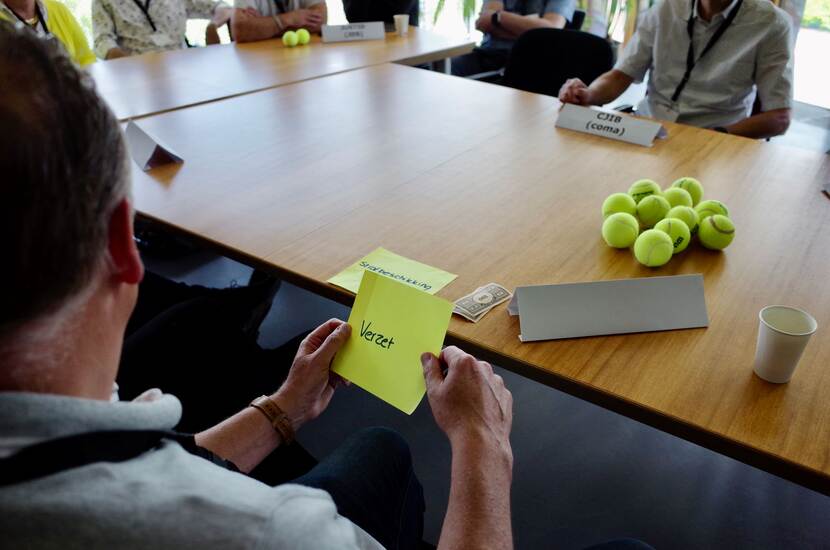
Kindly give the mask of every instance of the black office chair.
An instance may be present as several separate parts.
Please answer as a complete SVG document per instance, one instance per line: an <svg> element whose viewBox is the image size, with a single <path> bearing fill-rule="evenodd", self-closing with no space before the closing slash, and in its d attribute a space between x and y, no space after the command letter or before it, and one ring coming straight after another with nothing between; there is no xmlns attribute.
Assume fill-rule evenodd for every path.
<svg viewBox="0 0 830 550"><path fill-rule="evenodd" d="M534 29L520 36L513 48L504 71L503 85L523 90L556 97L565 81L570 78L581 78L587 85L599 76L613 67L613 51L608 41L594 35L579 31L555 29Z"/></svg>
<svg viewBox="0 0 830 550"><path fill-rule="evenodd" d="M350 23L377 21L382 21L389 25L394 25L394 20L393 16L397 14L410 14L409 23L413 26L418 26L419 12L419 4L418 0L343 0L344 11L347 19Z"/></svg>

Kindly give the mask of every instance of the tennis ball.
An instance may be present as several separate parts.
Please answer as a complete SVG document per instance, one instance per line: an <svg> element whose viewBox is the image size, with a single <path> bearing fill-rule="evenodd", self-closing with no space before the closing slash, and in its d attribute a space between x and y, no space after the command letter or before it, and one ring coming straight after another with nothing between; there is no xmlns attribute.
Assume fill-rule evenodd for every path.
<svg viewBox="0 0 830 550"><path fill-rule="evenodd" d="M293 31L286 31L282 36L282 41L284 45L288 47L292 47L296 46L298 42L298 38L297 34Z"/></svg>
<svg viewBox="0 0 830 550"><path fill-rule="evenodd" d="M634 253L637 260L642 264L651 267L658 267L664 265L671 259L674 249L671 238L665 232L654 229L643 232L637 239L634 246Z"/></svg>
<svg viewBox="0 0 830 550"><path fill-rule="evenodd" d="M643 179L635 182L629 189L628 194L638 203L644 198L653 195L661 195L661 190L658 184L652 180L647 179Z"/></svg>
<svg viewBox="0 0 830 550"><path fill-rule="evenodd" d="M729 215L726 205L716 200L707 200L699 203L695 208L700 218L701 222L707 217L714 215L720 215L728 217Z"/></svg>
<svg viewBox="0 0 830 550"><path fill-rule="evenodd" d="M304 28L301 28L296 31L297 40L300 45L305 45L309 43L311 38L310 34L308 30Z"/></svg>
<svg viewBox="0 0 830 550"><path fill-rule="evenodd" d="M642 199L637 206L637 213L640 220L645 227L651 227L664 218L671 209L671 206L667 200L661 196L657 195L652 195Z"/></svg>
<svg viewBox="0 0 830 550"><path fill-rule="evenodd" d="M700 224L699 237L701 243L704 247L715 250L721 250L727 247L733 240L735 233L735 228L733 222L727 217L719 214L715 214L705 218Z"/></svg>
<svg viewBox="0 0 830 550"><path fill-rule="evenodd" d="M602 237L609 246L617 248L627 248L633 245L639 233L639 225L637 220L633 215L623 212L619 212L610 215L604 222L602 228Z"/></svg>
<svg viewBox="0 0 830 550"><path fill-rule="evenodd" d="M671 187L684 189L690 194L693 202L691 206L694 206L698 204L702 198L704 193L704 189L700 182L696 179L691 177L682 177L673 182Z"/></svg>
<svg viewBox="0 0 830 550"><path fill-rule="evenodd" d="M681 206L686 206L690 207L693 206L693 201L691 196L688 191L678 187L671 187L663 192L663 197L669 202L672 207Z"/></svg>
<svg viewBox="0 0 830 550"><path fill-rule="evenodd" d="M685 206L678 206L671 209L666 216L666 218L674 218L679 219L687 225L690 231L690 235L693 236L697 234L699 227L699 217L697 213L693 208Z"/></svg>
<svg viewBox="0 0 830 550"><path fill-rule="evenodd" d="M603 220L612 214L621 212L629 214L633 216L636 215L637 209L636 203L632 197L625 193L615 193L606 198L602 206Z"/></svg>
<svg viewBox="0 0 830 550"><path fill-rule="evenodd" d="M662 220L655 225L655 229L666 233L672 240L674 249L672 253L676 254L686 249L690 241L691 237L690 231L686 223L681 220L674 218L667 218Z"/></svg>

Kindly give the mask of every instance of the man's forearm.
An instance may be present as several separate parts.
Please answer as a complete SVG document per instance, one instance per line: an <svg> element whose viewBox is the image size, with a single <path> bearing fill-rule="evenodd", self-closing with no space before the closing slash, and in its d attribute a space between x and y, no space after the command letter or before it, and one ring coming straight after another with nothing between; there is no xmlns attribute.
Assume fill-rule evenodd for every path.
<svg viewBox="0 0 830 550"><path fill-rule="evenodd" d="M784 134L790 125L791 109L775 109L752 116L726 127L727 131L731 134L757 139L762 139Z"/></svg>
<svg viewBox="0 0 830 550"><path fill-rule="evenodd" d="M512 549L512 531L510 509L510 488L512 480L512 456L510 450L486 443L463 443L453 446L450 498L439 542L438 549L475 548L491 548Z"/></svg>
<svg viewBox="0 0 830 550"><path fill-rule="evenodd" d="M264 40L272 38L281 34L280 29L273 17L267 16L262 16L242 15L244 16L233 15L231 25L234 37L237 42L250 42Z"/></svg>
<svg viewBox="0 0 830 550"><path fill-rule="evenodd" d="M510 12L502 11L500 14L500 28L494 28L493 31L497 36L505 38L517 38L526 31L538 28L564 28L566 21L564 17L558 16L553 20L540 17L528 17Z"/></svg>
<svg viewBox="0 0 830 550"><path fill-rule="evenodd" d="M281 437L262 412L251 406L213 427L195 435L197 445L210 451L222 458L231 462L245 473L249 472L282 443Z"/></svg>
<svg viewBox="0 0 830 550"><path fill-rule="evenodd" d="M624 73L616 69L612 69L599 77L590 84L588 88L591 96L591 103L595 105L603 105L615 100L629 87L633 79Z"/></svg>

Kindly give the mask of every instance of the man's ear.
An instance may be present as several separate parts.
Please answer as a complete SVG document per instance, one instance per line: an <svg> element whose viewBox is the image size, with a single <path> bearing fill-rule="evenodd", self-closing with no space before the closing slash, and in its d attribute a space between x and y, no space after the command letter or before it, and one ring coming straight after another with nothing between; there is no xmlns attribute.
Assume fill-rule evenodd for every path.
<svg viewBox="0 0 830 550"><path fill-rule="evenodd" d="M131 205L128 199L124 198L118 203L111 216L109 226L109 237L108 248L113 267L112 277L118 282L128 284L137 284L141 282L144 272L144 267L134 239L133 226L133 218Z"/></svg>

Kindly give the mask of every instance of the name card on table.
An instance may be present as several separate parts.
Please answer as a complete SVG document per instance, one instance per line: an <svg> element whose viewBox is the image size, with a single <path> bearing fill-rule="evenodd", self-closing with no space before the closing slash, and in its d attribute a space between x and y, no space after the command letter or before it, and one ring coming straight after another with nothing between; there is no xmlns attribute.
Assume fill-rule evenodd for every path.
<svg viewBox="0 0 830 550"><path fill-rule="evenodd" d="M322 41L325 43L331 42L354 41L366 40L385 39L385 29L383 21L338 25L322 25Z"/></svg>
<svg viewBox="0 0 830 550"><path fill-rule="evenodd" d="M630 116L616 111L599 109L595 107L585 107L566 103L560 112L555 126L639 145L651 147L656 137L665 137L665 130L659 123L649 120Z"/></svg>
<svg viewBox="0 0 830 550"><path fill-rule="evenodd" d="M168 146L164 145L160 140L147 132L134 121L130 121L125 130L125 136L128 150L132 158L144 172L158 166L171 163L182 163L183 159Z"/></svg>

